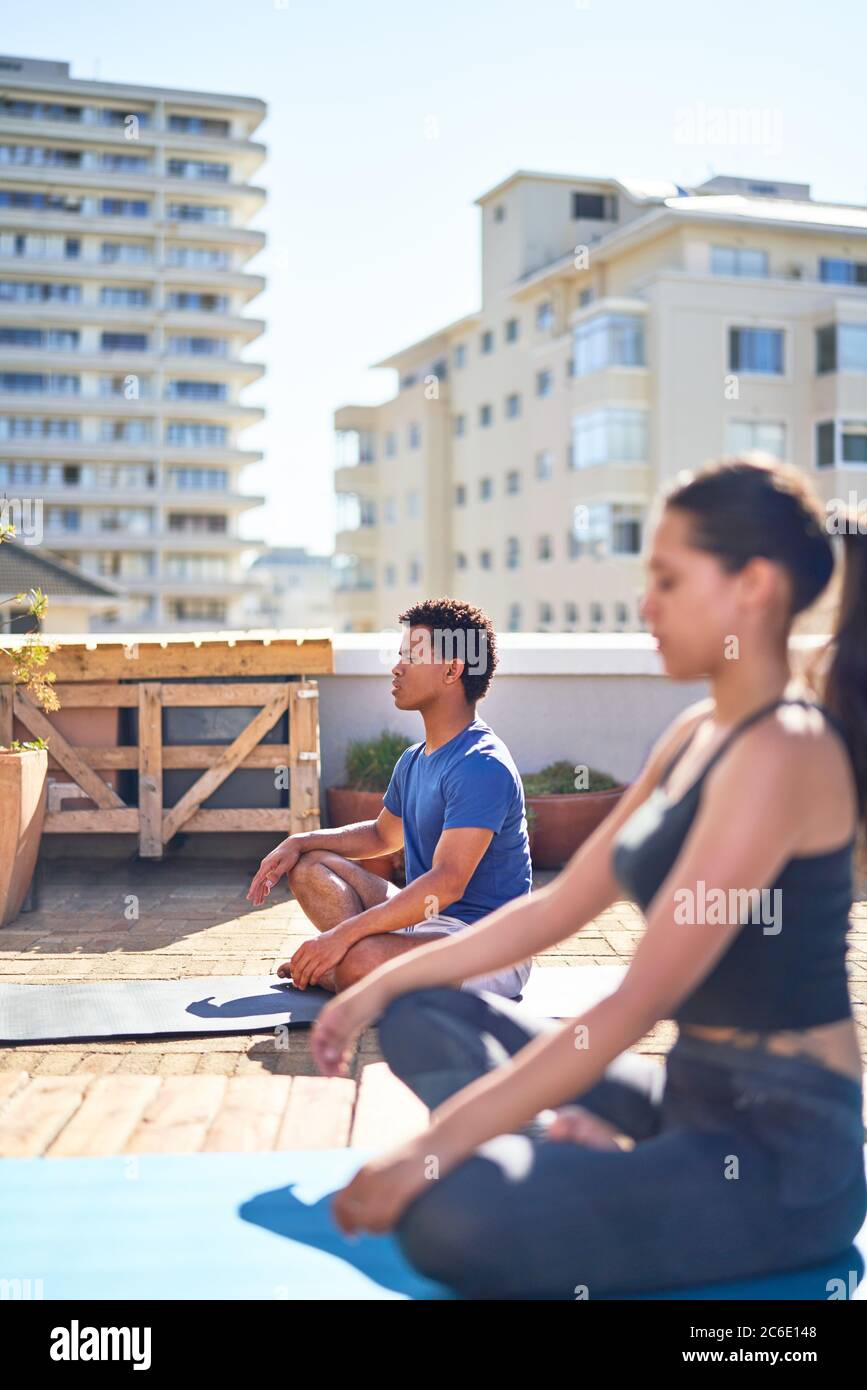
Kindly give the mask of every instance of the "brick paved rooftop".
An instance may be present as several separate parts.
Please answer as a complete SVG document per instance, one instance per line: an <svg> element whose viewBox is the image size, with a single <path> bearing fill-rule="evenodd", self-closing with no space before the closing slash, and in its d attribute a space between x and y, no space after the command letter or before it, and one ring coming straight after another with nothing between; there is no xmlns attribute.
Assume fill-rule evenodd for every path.
<svg viewBox="0 0 867 1390"><path fill-rule="evenodd" d="M0 1046L0 1156L256 1150L389 1145L423 1125L426 1111L381 1061L374 1029L363 1036L348 1079L317 1077L309 1053L309 1029L290 1030L288 1047L278 1049L269 1034ZM267 904L255 909L244 898L255 863L178 859L162 861L48 861L38 907L0 931L0 977L5 983L48 984L87 980L170 979L209 975L263 975L274 971L313 930L297 903L281 888ZM537 966L619 964L630 960L643 920L631 903L615 905L576 935L536 959ZM863 1052L867 1054L867 900L855 904L849 954L852 996ZM661 1058L675 1038L675 1025L663 1022L638 1043L637 1050ZM125 917L132 893L138 900L138 920Z"/></svg>

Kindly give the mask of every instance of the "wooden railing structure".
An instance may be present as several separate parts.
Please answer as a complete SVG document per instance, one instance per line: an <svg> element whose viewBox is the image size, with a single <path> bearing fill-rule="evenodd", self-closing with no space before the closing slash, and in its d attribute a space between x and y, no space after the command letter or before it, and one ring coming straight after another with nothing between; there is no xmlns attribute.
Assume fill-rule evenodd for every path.
<svg viewBox="0 0 867 1390"><path fill-rule="evenodd" d="M204 832L279 831L287 833L319 827L319 744L318 687L310 676L333 671L332 647L327 635L280 633L260 637L245 633L204 635L195 639L171 634L129 639L113 635L66 641L60 638L48 661L62 710L132 708L138 711L138 745L75 746L19 686L11 686L9 658L0 656L0 744L9 744L14 736L44 738L49 747L49 780L61 770L71 781L61 789L66 797L89 797L94 809L55 810L50 797L43 833L137 833L142 857L160 858L168 841L179 831ZM189 707L262 707L232 743L166 746L163 741L163 709ZM237 769L285 770L289 807L203 808L203 803ZM204 769L172 807L163 803L163 772L169 769ZM138 805L128 806L100 773L127 769L138 773ZM289 717L289 744L260 742L286 711Z"/></svg>

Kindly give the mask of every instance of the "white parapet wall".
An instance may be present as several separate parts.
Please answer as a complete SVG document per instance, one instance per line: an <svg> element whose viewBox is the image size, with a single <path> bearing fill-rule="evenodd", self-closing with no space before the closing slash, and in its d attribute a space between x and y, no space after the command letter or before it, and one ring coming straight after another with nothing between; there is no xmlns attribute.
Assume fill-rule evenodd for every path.
<svg viewBox="0 0 867 1390"><path fill-rule="evenodd" d="M656 738L682 708L707 694L705 683L676 683L666 678L652 638L644 634L505 634L498 637L499 663L489 692L477 710L507 743L521 772L532 772L559 758L584 763L627 782L635 777ZM422 737L421 716L396 710L390 694L390 671L399 651L400 632L334 635L335 675L319 677L323 788L343 782L346 744L390 728L414 739Z"/></svg>

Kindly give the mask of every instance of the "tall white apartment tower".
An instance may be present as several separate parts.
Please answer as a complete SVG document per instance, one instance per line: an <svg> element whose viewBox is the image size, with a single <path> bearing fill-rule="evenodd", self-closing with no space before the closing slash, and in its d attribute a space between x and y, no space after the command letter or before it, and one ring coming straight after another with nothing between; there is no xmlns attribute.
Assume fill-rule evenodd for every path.
<svg viewBox="0 0 867 1390"><path fill-rule="evenodd" d="M241 448L238 435L263 412L241 403L241 390L264 372L242 352L265 328L243 311L265 283L244 266L264 245L264 234L247 226L264 202L264 191L250 182L266 153L252 138L267 110L257 98L70 78L68 63L0 56L0 497L41 503L43 544L86 572L118 583L126 595L123 625L144 630L240 625L243 596L242 552L263 547L238 535L239 516L264 499L244 494L239 475L261 455Z"/></svg>

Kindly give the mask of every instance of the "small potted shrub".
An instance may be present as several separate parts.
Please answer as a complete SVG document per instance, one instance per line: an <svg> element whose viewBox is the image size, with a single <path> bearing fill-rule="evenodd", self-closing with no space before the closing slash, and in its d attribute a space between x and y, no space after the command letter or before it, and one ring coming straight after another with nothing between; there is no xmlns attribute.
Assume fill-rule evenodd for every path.
<svg viewBox="0 0 867 1390"><path fill-rule="evenodd" d="M529 820L532 812L532 852L534 867L541 869L559 869L567 862L578 847L585 841L617 803L626 788L612 777L583 764L562 760L550 764L537 773L521 774Z"/></svg>
<svg viewBox="0 0 867 1390"><path fill-rule="evenodd" d="M383 796L398 758L412 743L402 735L384 729L376 738L352 741L347 748L345 785L326 788L326 801L330 826L337 827L377 818L383 806ZM364 868L383 877L399 881L403 868L403 851L393 854L359 861Z"/></svg>
<svg viewBox="0 0 867 1390"><path fill-rule="evenodd" d="M45 811L45 793L49 746L41 738L22 741L13 739L8 746L0 746L0 926L10 923L18 916L31 882L37 859ZM0 674L11 686L22 685L45 711L58 710L59 702L53 688L54 674L44 670L51 649L34 634L24 645L8 650L0 644L0 651L12 668ZM38 619L44 615L47 600L40 590L34 590L29 594L18 594L10 602L29 602L29 614ZM14 527L0 523L0 543L14 533Z"/></svg>

